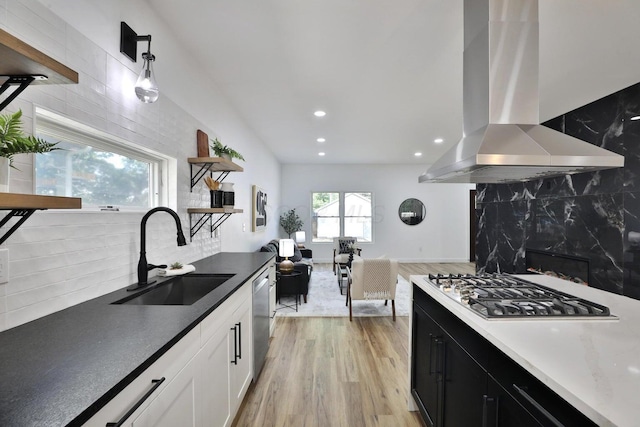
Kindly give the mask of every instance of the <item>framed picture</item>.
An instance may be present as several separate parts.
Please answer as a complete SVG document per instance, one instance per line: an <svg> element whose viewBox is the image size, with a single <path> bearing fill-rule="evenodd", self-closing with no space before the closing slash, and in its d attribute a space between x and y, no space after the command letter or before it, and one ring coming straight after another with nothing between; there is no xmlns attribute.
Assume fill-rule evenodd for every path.
<svg viewBox="0 0 640 427"><path fill-rule="evenodd" d="M256 185L252 185L252 232L262 231L266 229L267 219L267 195L266 191Z"/></svg>

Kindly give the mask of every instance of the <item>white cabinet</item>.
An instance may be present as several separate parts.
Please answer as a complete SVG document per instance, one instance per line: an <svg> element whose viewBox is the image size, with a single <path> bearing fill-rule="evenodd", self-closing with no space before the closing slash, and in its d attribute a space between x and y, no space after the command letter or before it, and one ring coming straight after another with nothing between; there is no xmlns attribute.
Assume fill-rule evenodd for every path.
<svg viewBox="0 0 640 427"><path fill-rule="evenodd" d="M199 324L117 395L84 425L91 426L113 426L118 425L134 427L212 426L217 427L230 426L253 378L252 287L253 276Z"/></svg>
<svg viewBox="0 0 640 427"><path fill-rule="evenodd" d="M190 372L186 369L199 350L200 327L198 326L193 329L116 396L87 422L85 426L105 426L120 425L124 426L145 425L138 423L138 419L161 394L165 394L164 402L168 402L173 397L180 402L176 404L169 402L163 416L170 418L184 415L185 399L191 399L190 404L195 405L197 403L194 398L183 391L185 383L189 381ZM148 418L141 418L141 422ZM189 425L185 423L181 425Z"/></svg>
<svg viewBox="0 0 640 427"><path fill-rule="evenodd" d="M197 390L198 372L197 358L193 358L187 364L158 395L132 424L133 427L173 427L177 426L186 427L196 427L202 425L200 408L198 404Z"/></svg>
<svg viewBox="0 0 640 427"><path fill-rule="evenodd" d="M242 304L234 313L234 325L231 327L229 337L229 346L231 351L230 378L230 392L232 407L232 413L236 412L252 380L253 362L252 309L251 300L248 304Z"/></svg>
<svg viewBox="0 0 640 427"><path fill-rule="evenodd" d="M202 348L198 356L200 360L202 381L200 393L203 425L215 427L230 426L241 403L253 377L252 302L252 279L250 279L201 323L202 327Z"/></svg>
<svg viewBox="0 0 640 427"><path fill-rule="evenodd" d="M220 328L204 345L199 354L202 379L200 391L203 425L208 426L229 426L233 420L230 402L229 377L230 369L227 367L229 363L229 334L227 328Z"/></svg>

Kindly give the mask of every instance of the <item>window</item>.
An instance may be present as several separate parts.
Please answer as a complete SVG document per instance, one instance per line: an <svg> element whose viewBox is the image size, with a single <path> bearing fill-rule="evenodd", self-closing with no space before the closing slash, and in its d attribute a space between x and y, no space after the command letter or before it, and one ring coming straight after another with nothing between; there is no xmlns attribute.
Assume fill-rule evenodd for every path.
<svg viewBox="0 0 640 427"><path fill-rule="evenodd" d="M320 192L312 194L312 209L313 213L312 224L313 242L332 242L334 237L343 236L356 236L360 242L372 242L372 193L352 192Z"/></svg>
<svg viewBox="0 0 640 427"><path fill-rule="evenodd" d="M37 136L51 142L58 142L59 150L35 155L35 194L74 197L82 198L84 207L90 208L105 205L114 205L130 209L145 209L167 203L168 194L162 184L166 179L168 157L137 147L116 137L46 111L37 109L36 114L36 130Z"/></svg>

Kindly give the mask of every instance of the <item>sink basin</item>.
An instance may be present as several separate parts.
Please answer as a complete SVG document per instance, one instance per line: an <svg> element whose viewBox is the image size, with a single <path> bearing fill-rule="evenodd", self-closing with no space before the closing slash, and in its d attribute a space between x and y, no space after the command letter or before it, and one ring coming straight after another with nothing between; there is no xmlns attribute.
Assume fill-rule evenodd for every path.
<svg viewBox="0 0 640 427"><path fill-rule="evenodd" d="M152 286L148 289L117 301L111 304L144 305L191 305L224 283L229 279L235 275L231 274L188 274L190 275L177 276L157 285Z"/></svg>

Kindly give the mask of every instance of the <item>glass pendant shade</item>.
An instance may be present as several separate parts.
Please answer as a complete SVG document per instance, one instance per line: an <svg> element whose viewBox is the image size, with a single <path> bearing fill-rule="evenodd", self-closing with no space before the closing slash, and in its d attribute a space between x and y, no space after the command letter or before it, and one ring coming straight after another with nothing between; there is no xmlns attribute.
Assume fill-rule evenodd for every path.
<svg viewBox="0 0 640 427"><path fill-rule="evenodd" d="M155 56L147 52L142 55L144 60L143 68L137 80L135 87L135 93L140 100L145 103L153 103L159 98L159 91L157 83L156 83L152 66Z"/></svg>

